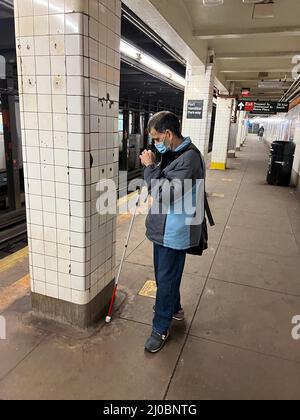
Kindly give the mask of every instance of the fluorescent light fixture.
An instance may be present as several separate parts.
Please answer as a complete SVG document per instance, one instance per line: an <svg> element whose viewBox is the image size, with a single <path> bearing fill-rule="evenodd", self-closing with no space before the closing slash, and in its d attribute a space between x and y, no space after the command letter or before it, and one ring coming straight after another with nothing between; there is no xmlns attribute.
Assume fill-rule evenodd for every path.
<svg viewBox="0 0 300 420"><path fill-rule="evenodd" d="M263 81L258 83L258 88L261 89L280 89L278 90L286 89L290 87L291 83L282 81L278 81L266 80L268 81Z"/></svg>
<svg viewBox="0 0 300 420"><path fill-rule="evenodd" d="M206 6L217 6L222 5L224 4L224 0L203 0L203 5Z"/></svg>
<svg viewBox="0 0 300 420"><path fill-rule="evenodd" d="M140 57L140 53L138 49L133 46L122 40L121 39L120 47L121 53L125 54L127 56L136 60L138 60Z"/></svg>
<svg viewBox="0 0 300 420"><path fill-rule="evenodd" d="M143 52L134 46L121 39L120 48L121 53L140 63L146 67L162 75L168 79L184 87L186 86L186 80L169 67L165 65L158 60Z"/></svg>

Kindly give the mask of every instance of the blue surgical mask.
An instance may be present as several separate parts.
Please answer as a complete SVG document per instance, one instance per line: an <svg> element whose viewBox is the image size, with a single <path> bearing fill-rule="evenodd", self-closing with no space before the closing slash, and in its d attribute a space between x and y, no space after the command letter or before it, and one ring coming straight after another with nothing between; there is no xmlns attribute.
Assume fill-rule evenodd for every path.
<svg viewBox="0 0 300 420"><path fill-rule="evenodd" d="M172 149L171 148L170 146L166 146L165 144L165 140L157 144L155 144L155 146L156 148L159 153L164 154L168 151Z"/></svg>
<svg viewBox="0 0 300 420"><path fill-rule="evenodd" d="M164 143L165 142L160 142L162 143L155 144L155 146L158 152L162 154L165 154L167 152L167 148Z"/></svg>

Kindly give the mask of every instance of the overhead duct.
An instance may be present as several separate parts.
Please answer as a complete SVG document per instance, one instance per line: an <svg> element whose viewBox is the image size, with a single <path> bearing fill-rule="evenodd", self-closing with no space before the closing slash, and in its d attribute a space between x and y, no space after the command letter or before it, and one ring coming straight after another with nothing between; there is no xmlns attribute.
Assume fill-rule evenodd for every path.
<svg viewBox="0 0 300 420"><path fill-rule="evenodd" d="M267 6L265 7L258 7L258 11L265 14L269 14L272 9L270 6L274 5L274 0L242 0L243 4L247 5L262 6ZM224 5L224 0L203 0L203 5L206 6L219 6ZM269 17L271 16L266 16Z"/></svg>
<svg viewBox="0 0 300 420"><path fill-rule="evenodd" d="M269 89L280 90L287 89L290 87L290 83L288 82L283 81L279 80L264 80L258 83L258 88L261 89Z"/></svg>
<svg viewBox="0 0 300 420"><path fill-rule="evenodd" d="M290 102L297 98L300 94L300 78L296 80L295 81L288 90L282 97L280 101Z"/></svg>

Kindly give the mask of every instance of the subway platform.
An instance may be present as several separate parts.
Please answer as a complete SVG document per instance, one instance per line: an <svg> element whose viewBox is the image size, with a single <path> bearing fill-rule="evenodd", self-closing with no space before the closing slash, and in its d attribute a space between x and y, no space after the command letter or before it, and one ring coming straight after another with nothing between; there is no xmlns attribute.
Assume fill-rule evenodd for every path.
<svg viewBox="0 0 300 420"><path fill-rule="evenodd" d="M93 399L128 400L279 399L300 399L300 342L292 338L292 318L300 313L300 201L294 189L268 186L265 181L269 149L255 137L250 136L236 159L229 159L228 171L208 171L207 189L212 210L217 224L209 232L209 249L203 257L188 257L182 287L182 301L186 314L186 321L173 323L170 338L161 353L153 355L144 353L144 344L151 330L153 297L139 295L146 282L154 279L151 244L145 239L144 216L140 214L136 220L121 278L120 288L112 323L106 326L103 321L93 329L84 331L35 318L31 314L28 278L28 262L25 250L3 260L0 275L0 314L5 317L7 324L7 340L0 340L0 399ZM119 217L118 226L118 261L120 261L130 216Z"/></svg>

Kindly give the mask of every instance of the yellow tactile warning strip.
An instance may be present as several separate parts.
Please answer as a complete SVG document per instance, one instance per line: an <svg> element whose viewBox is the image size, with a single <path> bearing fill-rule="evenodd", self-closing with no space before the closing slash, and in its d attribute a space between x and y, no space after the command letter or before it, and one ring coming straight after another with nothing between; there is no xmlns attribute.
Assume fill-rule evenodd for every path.
<svg viewBox="0 0 300 420"><path fill-rule="evenodd" d="M145 284L141 290L138 295L141 296L155 299L156 297L157 288L156 286L156 282L152 280L148 280Z"/></svg>
<svg viewBox="0 0 300 420"><path fill-rule="evenodd" d="M28 247L25 247L19 251L1 260L0 261L0 273L9 269L13 267L16 263L21 262L28 256Z"/></svg>
<svg viewBox="0 0 300 420"><path fill-rule="evenodd" d="M117 205L119 207L120 207L129 201L134 197L137 196L137 192L134 192L130 193L130 194L123 197L118 200Z"/></svg>
<svg viewBox="0 0 300 420"><path fill-rule="evenodd" d="M0 313L4 311L16 301L21 298L24 297L29 290L29 285L30 281L29 278L29 274L21 279L10 286L7 287L0 291Z"/></svg>
<svg viewBox="0 0 300 420"><path fill-rule="evenodd" d="M124 207L123 209L121 208L125 206L125 209L126 213L122 214L118 217L118 221L122 222L124 220L122 219L130 218L132 215L135 209L135 205L134 205L138 195L138 191L130 193L126 196L125 196L118 200L117 205L118 208L122 211L124 211ZM150 195L147 195L147 190L143 189L142 191L141 200L138 207L137 211L137 215L142 214L146 215L151 207L152 205L152 199ZM131 203L130 209L126 207L129 204L130 201ZM147 199L145 200L146 195Z"/></svg>

